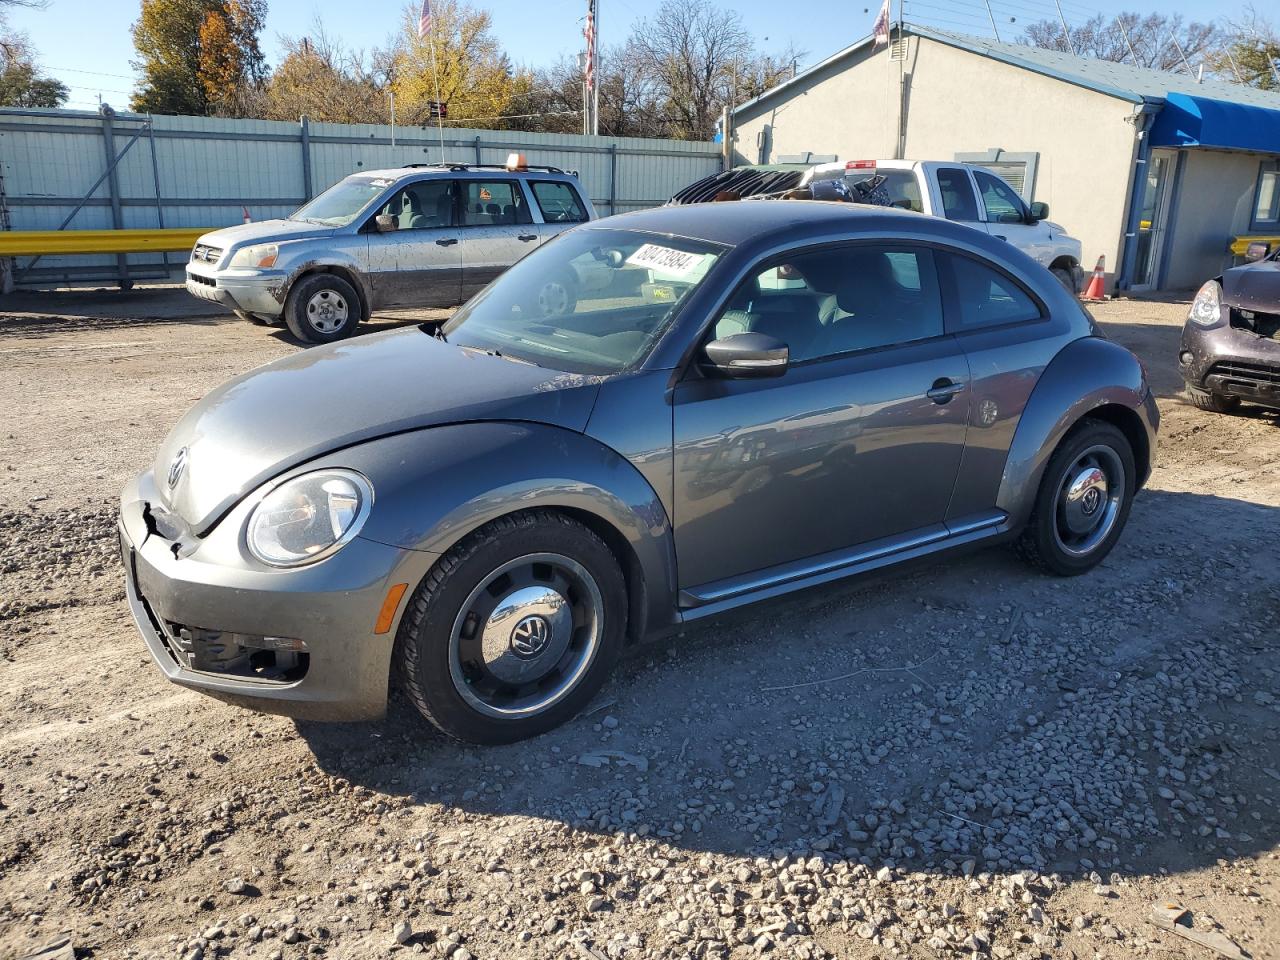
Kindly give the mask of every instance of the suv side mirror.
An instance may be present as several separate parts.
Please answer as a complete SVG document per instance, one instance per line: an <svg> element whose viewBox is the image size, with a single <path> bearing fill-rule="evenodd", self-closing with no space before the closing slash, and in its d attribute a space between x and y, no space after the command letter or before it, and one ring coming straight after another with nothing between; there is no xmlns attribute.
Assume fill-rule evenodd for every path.
<svg viewBox="0 0 1280 960"><path fill-rule="evenodd" d="M375 228L378 233L384 233L393 232L399 229L399 222L397 218L388 214L381 214L376 216L375 221Z"/></svg>
<svg viewBox="0 0 1280 960"><path fill-rule="evenodd" d="M1029 212L1032 222L1038 222L1047 219L1049 215L1049 207L1046 202L1037 201L1030 204Z"/></svg>
<svg viewBox="0 0 1280 960"><path fill-rule="evenodd" d="M785 343L769 335L757 332L746 332L732 335L712 341L705 346L704 351L706 358L715 370L725 376L733 378L757 378L782 376L789 366L789 348Z"/></svg>

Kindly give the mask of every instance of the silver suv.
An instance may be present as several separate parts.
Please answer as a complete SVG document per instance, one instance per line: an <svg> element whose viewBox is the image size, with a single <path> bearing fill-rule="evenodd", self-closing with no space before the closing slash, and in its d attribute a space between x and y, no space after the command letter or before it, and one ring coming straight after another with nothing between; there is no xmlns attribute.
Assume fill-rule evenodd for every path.
<svg viewBox="0 0 1280 960"><path fill-rule="evenodd" d="M195 296L223 304L248 321L276 325L284 322L296 337L315 344L347 338L376 309L391 307L446 307L460 305L536 246L575 224L597 217L576 176L552 167L530 167L516 154L505 165L421 164L350 175L285 219L265 221L217 230L199 238L187 267L187 290ZM526 309L549 317L574 311L573 284L550 275Z"/></svg>

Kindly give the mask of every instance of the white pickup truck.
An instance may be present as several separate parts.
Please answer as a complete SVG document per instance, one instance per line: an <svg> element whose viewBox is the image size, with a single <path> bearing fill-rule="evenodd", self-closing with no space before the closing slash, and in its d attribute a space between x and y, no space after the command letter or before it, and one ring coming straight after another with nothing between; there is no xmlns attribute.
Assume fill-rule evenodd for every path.
<svg viewBox="0 0 1280 960"><path fill-rule="evenodd" d="M957 162L897 160L858 160L817 165L806 171L799 185L805 187L817 181L843 179L849 182L865 181L873 175L885 178L881 188L888 193L891 205L967 224L1013 244L1049 269L1073 295L1079 291L1082 279L1080 241L1068 235L1062 227L1047 220L1048 205L1037 201L1028 206L1013 188L999 176L980 167Z"/></svg>

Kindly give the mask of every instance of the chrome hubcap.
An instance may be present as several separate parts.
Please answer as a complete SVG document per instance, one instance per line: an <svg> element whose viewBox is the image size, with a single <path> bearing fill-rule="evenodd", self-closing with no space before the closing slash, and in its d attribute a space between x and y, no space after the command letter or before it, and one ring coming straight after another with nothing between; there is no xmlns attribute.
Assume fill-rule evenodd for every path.
<svg viewBox="0 0 1280 960"><path fill-rule="evenodd" d="M596 655L601 635L602 599L594 578L578 562L558 554L534 554L509 561L483 579L466 600L454 624L450 640L450 675L456 690L471 707L489 716L510 719L528 716L547 709L565 697L585 675Z"/></svg>
<svg viewBox="0 0 1280 960"><path fill-rule="evenodd" d="M311 327L318 332L326 334L340 330L347 320L349 312L348 305L344 297L334 290L321 290L310 298L306 306L307 319Z"/></svg>
<svg viewBox="0 0 1280 960"><path fill-rule="evenodd" d="M1060 482L1056 499L1055 538L1059 546L1067 553L1074 556L1085 556L1104 542L1115 527L1125 491L1125 476L1123 464L1114 450L1106 445L1096 445L1085 450L1065 471Z"/></svg>
<svg viewBox="0 0 1280 960"><path fill-rule="evenodd" d="M548 281L539 292L538 303L543 316L559 316L568 312L569 294L563 284L558 281Z"/></svg>

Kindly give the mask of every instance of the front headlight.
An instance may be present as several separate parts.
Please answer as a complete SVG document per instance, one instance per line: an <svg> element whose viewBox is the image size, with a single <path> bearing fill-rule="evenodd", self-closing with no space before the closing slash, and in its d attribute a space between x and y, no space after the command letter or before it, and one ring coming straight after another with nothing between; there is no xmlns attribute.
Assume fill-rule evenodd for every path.
<svg viewBox="0 0 1280 960"><path fill-rule="evenodd" d="M229 267L233 269L241 268L258 269L265 269L274 266L278 256L278 246L274 244L260 244L242 248L235 253L230 262Z"/></svg>
<svg viewBox="0 0 1280 960"><path fill-rule="evenodd" d="M1219 323L1222 317L1221 288L1217 281L1212 280L1205 283L1198 291L1192 303L1188 319L1201 326L1210 327Z"/></svg>
<svg viewBox="0 0 1280 960"><path fill-rule="evenodd" d="M278 567L294 567L316 562L331 555L356 536L368 516L373 500L373 489L364 477L354 471L333 469L317 471L293 478L272 489L256 506L249 517L246 538L248 548L254 557L266 564Z"/></svg>

